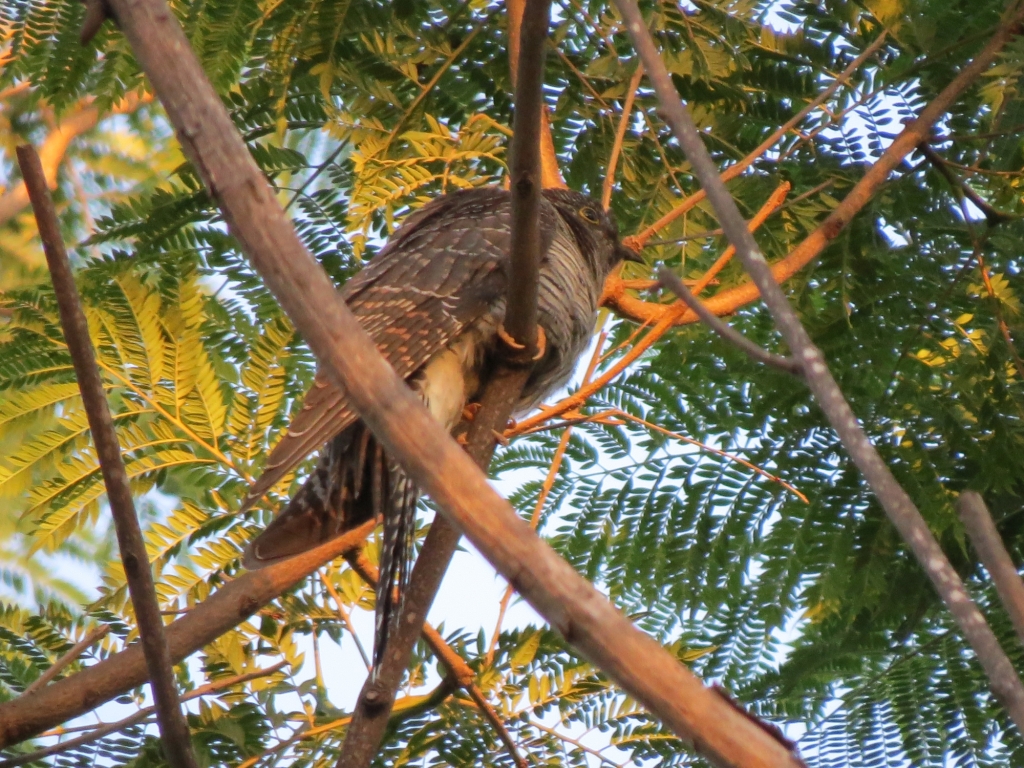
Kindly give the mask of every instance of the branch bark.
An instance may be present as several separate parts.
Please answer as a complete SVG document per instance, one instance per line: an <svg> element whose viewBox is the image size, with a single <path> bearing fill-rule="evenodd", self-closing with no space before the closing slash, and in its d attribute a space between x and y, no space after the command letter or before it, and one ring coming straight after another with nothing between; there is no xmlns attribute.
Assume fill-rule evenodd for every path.
<svg viewBox="0 0 1024 768"><path fill-rule="evenodd" d="M34 210L58 305L65 338L72 360L103 478L147 668L165 755L173 768L196 768L197 764L192 749L189 728L182 712L151 570L127 475L89 334L88 325L80 300L41 162L33 147L23 144L16 151L23 178Z"/></svg>
<svg viewBox="0 0 1024 768"><path fill-rule="evenodd" d="M813 343L760 252L737 207L725 187L689 113L679 96L634 0L615 0L657 93L666 119L707 194L727 235L795 357L800 361L806 382L848 452L889 517L918 560L979 659L989 679L990 688L1006 709L1019 731L1024 734L1024 689L1017 673L908 494L902 488L874 448L829 371L821 351ZM955 78L963 87L980 74L1020 29L1024 8L1013 8L983 52ZM844 227L852 213L839 211L866 203L867 187L878 188L887 174L886 166L879 161L829 218ZM910 150L919 143L918 133L927 131L940 114L934 114L938 98L893 143Z"/></svg>
<svg viewBox="0 0 1024 768"><path fill-rule="evenodd" d="M1001 601L1011 620L1020 641L1024 645L1024 582L1005 547L981 495L973 491L965 491L960 496L957 506L959 515L978 554L981 561L993 580Z"/></svg>
<svg viewBox="0 0 1024 768"><path fill-rule="evenodd" d="M545 544L495 491L459 445L441 430L417 398L385 362L320 267L299 240L201 68L173 14L161 0L109 0L142 69L148 74L186 153L224 212L229 228L338 387L343 387L360 417L453 522L516 588L582 653L677 733L720 766L798 766L799 762L788 750L721 700L658 643L635 628L628 619Z"/></svg>
<svg viewBox="0 0 1024 768"><path fill-rule="evenodd" d="M229 582L182 617L166 627L165 632L172 662L178 663L242 622L266 604L297 584L326 563L360 545L375 527L376 521L369 521L363 525L306 553L257 571L249 572ZM144 683L148 677L140 645L135 644L76 674L50 684L31 694L0 704L0 749L32 737L63 722L86 713L103 703Z"/></svg>

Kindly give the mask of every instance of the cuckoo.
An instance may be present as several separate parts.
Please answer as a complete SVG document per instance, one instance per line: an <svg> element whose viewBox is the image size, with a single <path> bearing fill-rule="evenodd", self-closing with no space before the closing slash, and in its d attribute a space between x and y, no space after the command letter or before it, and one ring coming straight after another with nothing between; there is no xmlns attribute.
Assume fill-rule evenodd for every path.
<svg viewBox="0 0 1024 768"><path fill-rule="evenodd" d="M342 288L342 296L385 358L421 398L433 417L451 431L484 382L500 339L505 308L511 228L511 199L506 189L483 187L442 196L408 217L377 256ZM416 520L417 489L354 412L343 393L319 371L300 411L269 456L264 471L242 503L245 511L314 450L324 446L316 468L283 510L249 545L242 560L247 568L257 568L303 552L373 517L381 516L385 525L379 562L374 668L382 657L409 575ZM515 411L524 413L567 382L591 338L604 279L623 259L637 260L637 255L620 243L615 219L591 198L567 189L544 190L540 208L541 258L538 291L538 323L543 344Z"/></svg>

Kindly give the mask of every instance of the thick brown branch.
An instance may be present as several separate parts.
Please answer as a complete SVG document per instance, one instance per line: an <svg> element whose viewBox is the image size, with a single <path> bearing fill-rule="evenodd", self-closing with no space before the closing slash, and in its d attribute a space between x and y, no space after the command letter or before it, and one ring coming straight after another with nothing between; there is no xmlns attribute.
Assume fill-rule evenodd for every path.
<svg viewBox="0 0 1024 768"><path fill-rule="evenodd" d="M764 259L716 169L687 108L683 105L634 0L616 0L632 39L648 71L666 119L706 192L724 229L793 354L801 363L805 380L842 443L898 531L909 546L978 657L988 677L990 687L1020 731L1024 734L1024 689L1018 675L911 499L875 450L828 369L822 352L814 345ZM962 88L982 73L1003 46L1019 32L1024 8L1015 8L980 55L955 78ZM893 142L908 151L921 140L913 134L927 130L939 114L931 115L938 99ZM857 186L861 188L870 177L875 188L882 183L889 170L880 160ZM856 186L839 207L858 200ZM837 219L844 225L849 220Z"/></svg>
<svg viewBox="0 0 1024 768"><path fill-rule="evenodd" d="M88 325L79 297L40 159L32 147L25 144L16 149L22 174L35 214L57 301L64 334L74 367L105 486L130 595L148 671L164 750L169 763L175 768L196 768L189 730L181 710L178 693L149 561L130 486L90 338Z"/></svg>
<svg viewBox="0 0 1024 768"><path fill-rule="evenodd" d="M982 563L992 578L1002 603L1012 621L1020 642L1024 645L1024 583L1006 548L981 495L973 491L966 491L960 494L957 507L961 519Z"/></svg>
<svg viewBox="0 0 1024 768"><path fill-rule="evenodd" d="M308 552L257 571L247 573L231 581L165 629L172 662L178 663L242 622L263 606L306 578L318 568L362 543L375 527L376 520L368 523ZM125 650L64 679L54 682L31 694L0 704L0 748L23 741L61 723L90 711L101 704L146 682L146 665L139 645L132 645Z"/></svg>
<svg viewBox="0 0 1024 768"><path fill-rule="evenodd" d="M161 0L110 0L139 64L150 78L186 153L224 212L226 222L259 273L314 352L335 385L343 388L356 412L420 487L432 496L441 511L468 535L473 544L568 641L626 691L717 764L752 768L798 765L784 748L736 713L654 640L635 628L628 619L545 544L495 491L460 446L440 429L416 396L382 358L325 273L301 243L204 74L176 20Z"/></svg>

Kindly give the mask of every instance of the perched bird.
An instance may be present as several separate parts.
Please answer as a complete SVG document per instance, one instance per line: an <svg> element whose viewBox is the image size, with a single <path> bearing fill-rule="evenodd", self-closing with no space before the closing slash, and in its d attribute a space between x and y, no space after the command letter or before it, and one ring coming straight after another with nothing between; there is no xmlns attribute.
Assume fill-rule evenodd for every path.
<svg viewBox="0 0 1024 768"><path fill-rule="evenodd" d="M484 187L447 194L409 216L370 264L343 287L342 296L386 359L420 396L434 417L450 431L477 393L494 358L505 310L511 225L511 200L506 189ZM316 469L276 519L248 546L242 563L248 568L257 568L307 550L379 514L384 518L384 531L379 570L374 668L379 665L409 576L418 492L399 465L391 459L351 408L344 394L319 372L299 414L269 456L264 474L255 482L242 506L243 512L317 447L325 446ZM541 262L538 289L538 322L544 333L544 348L522 392L517 412L528 411L568 380L593 331L597 306L606 276L624 259L637 260L637 255L620 244L615 219L591 198L568 189L545 189L540 206Z"/></svg>

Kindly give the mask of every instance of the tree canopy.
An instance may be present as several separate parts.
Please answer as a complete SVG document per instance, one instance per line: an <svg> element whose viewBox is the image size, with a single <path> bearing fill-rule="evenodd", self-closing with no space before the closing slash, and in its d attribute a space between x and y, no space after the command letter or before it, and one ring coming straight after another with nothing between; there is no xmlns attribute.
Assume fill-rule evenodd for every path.
<svg viewBox="0 0 1024 768"><path fill-rule="evenodd" d="M786 352L739 265L729 261L705 279L728 245L665 123L613 5L603 0L555 2L545 77L548 117L558 167L567 185L601 198L610 180L610 207L645 258L610 285L588 381L624 368L580 404L519 423L490 467L514 505L572 565L695 671L795 738L809 765L1024 765L1024 743L994 699L971 651L802 384L751 360L698 324L659 323L673 300L649 281L661 264L703 287L702 296L744 334L769 350ZM147 543L165 610L187 611L238 575L241 550L303 479L304 469L285 478L256 510L237 515L239 502L314 376L315 360L242 254L177 143L122 34L110 22L85 46L77 39L86 9L74 0L7 0L0 9L0 179L0 560L0 702L15 698L84 635L110 627L62 676L125 647L136 638L122 567L102 534L104 489L30 213L13 164L13 145L29 140L40 146L55 192L130 477L138 497L157 490L174 503L147 516ZM1024 368L1019 350L1024 101L1019 93L1024 47L1015 37L841 232L783 285L876 446L926 518L1019 670L1024 654L953 508L962 490L981 491L1016 564L1024 558ZM170 3L260 167L273 182L306 244L339 286L372 258L403 215L446 191L504 182L513 93L506 5L485 0L378 3L371 0L176 0ZM769 262L782 263L821 223L903 128L978 54L1001 22L1004 2L946 0L696 1L641 5L674 79L721 170L742 168L727 185L747 218L767 214L755 235ZM202 762L213 765L326 765L334 761L347 722L319 678L296 684L307 641L352 643L348 612L372 610L373 591L348 564L336 561L177 667L183 692L212 684L188 718ZM527 761L554 764L695 764L687 747L545 627L444 627ZM494 725L468 697L426 685L437 662L421 644L377 762L385 764L513 765ZM160 764L156 731L135 723L38 764ZM101 597L91 602L51 564L70 555L102 568ZM576 742L596 730L613 746L595 757ZM26 742L8 750L11 757L40 747ZM144 705L140 688L125 701Z"/></svg>

